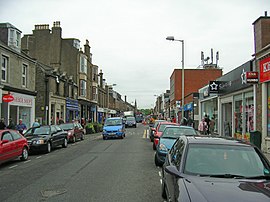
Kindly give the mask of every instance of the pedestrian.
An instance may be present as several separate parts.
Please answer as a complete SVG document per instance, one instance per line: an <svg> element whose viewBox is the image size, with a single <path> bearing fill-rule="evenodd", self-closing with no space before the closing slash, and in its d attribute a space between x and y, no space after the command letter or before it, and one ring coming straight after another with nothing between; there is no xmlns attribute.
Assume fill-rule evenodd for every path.
<svg viewBox="0 0 270 202"><path fill-rule="evenodd" d="M64 123L64 121L61 117L59 120L59 125Z"/></svg>
<svg viewBox="0 0 270 202"><path fill-rule="evenodd" d="M2 130L6 129L6 126L4 122L4 118L1 118L0 123L0 130Z"/></svg>
<svg viewBox="0 0 270 202"><path fill-rule="evenodd" d="M173 115L172 120L173 121L171 122L176 123L176 119Z"/></svg>
<svg viewBox="0 0 270 202"><path fill-rule="evenodd" d="M17 124L16 129L17 131L18 129L19 133L23 134L23 131L27 129L26 125L22 122L22 119L19 119L19 124Z"/></svg>
<svg viewBox="0 0 270 202"><path fill-rule="evenodd" d="M204 117L200 122L198 126L198 131L199 129L200 134L205 135L207 134L207 122L206 124Z"/></svg>
<svg viewBox="0 0 270 202"><path fill-rule="evenodd" d="M215 122L214 117L212 117L210 121L210 134L213 135L214 134Z"/></svg>
<svg viewBox="0 0 270 202"><path fill-rule="evenodd" d="M11 117L9 120L9 125L6 127L9 129L15 130L16 126Z"/></svg>
<svg viewBox="0 0 270 202"><path fill-rule="evenodd" d="M187 126L193 127L193 119L189 116L187 120Z"/></svg>
<svg viewBox="0 0 270 202"><path fill-rule="evenodd" d="M207 114L206 114L204 119L207 125L207 133L209 136L210 132L210 120Z"/></svg>
<svg viewBox="0 0 270 202"><path fill-rule="evenodd" d="M32 127L39 127L40 125L39 120L37 119L35 119L35 121L32 125Z"/></svg>

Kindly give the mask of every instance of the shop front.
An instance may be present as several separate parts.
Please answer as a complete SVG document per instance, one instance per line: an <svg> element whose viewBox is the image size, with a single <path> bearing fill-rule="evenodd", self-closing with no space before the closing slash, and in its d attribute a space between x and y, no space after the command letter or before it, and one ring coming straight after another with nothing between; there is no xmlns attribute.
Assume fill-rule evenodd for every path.
<svg viewBox="0 0 270 202"><path fill-rule="evenodd" d="M3 91L2 94L1 115L1 117L5 119L6 124L8 124L8 121L11 117L13 121L16 125L19 121L19 119L22 119L23 123L29 128L34 121L35 117L35 96L13 92Z"/></svg>
<svg viewBox="0 0 270 202"><path fill-rule="evenodd" d="M69 98L66 98L66 118L65 122L72 122L74 120L78 119L79 113L79 107L78 100L73 99Z"/></svg>
<svg viewBox="0 0 270 202"><path fill-rule="evenodd" d="M247 81L247 76L252 70L252 61L250 61L235 69L223 76L218 79L217 83L219 88L218 107L218 117L220 117L218 125L219 125L218 130L221 135L226 136L231 136L240 139L244 139L250 141L250 133L255 130L254 125L255 120L254 91L253 84L255 83Z"/></svg>
<svg viewBox="0 0 270 202"><path fill-rule="evenodd" d="M51 121L50 124L59 124L59 120L61 119L61 120L65 121L66 113L66 99L61 97L55 96L51 96L50 99L50 110L49 108L50 113L50 117Z"/></svg>
<svg viewBox="0 0 270 202"><path fill-rule="evenodd" d="M199 120L201 120L207 115L210 120L214 122L213 127L214 125L213 132L217 133L218 129L218 104L217 93L210 93L209 88L209 86L206 86L200 89L199 90L200 97L199 98L199 106L200 110L199 115Z"/></svg>
<svg viewBox="0 0 270 202"><path fill-rule="evenodd" d="M262 141L264 150L267 150L265 151L270 152L270 56L269 56L259 61L261 62L259 63L260 67L260 74L259 76L261 85L262 95L262 111L260 115L261 120L262 124Z"/></svg>

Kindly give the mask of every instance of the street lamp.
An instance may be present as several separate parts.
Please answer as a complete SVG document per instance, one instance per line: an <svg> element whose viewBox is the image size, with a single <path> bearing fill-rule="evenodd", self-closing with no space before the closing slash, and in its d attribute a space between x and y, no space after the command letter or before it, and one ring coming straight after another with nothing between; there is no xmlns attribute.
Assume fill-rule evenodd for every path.
<svg viewBox="0 0 270 202"><path fill-rule="evenodd" d="M165 38L167 39L166 40L174 41L178 41L182 43L182 103L181 101L182 109L182 120L184 120L184 40L178 40L173 37L175 36L169 36Z"/></svg>

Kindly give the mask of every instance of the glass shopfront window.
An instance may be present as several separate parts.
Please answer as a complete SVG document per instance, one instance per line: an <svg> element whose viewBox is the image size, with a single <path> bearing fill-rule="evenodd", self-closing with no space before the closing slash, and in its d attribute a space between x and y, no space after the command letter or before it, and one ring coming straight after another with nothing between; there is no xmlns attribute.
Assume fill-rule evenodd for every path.
<svg viewBox="0 0 270 202"><path fill-rule="evenodd" d="M239 139L242 139L242 135L243 127L242 129L243 117L243 107L242 98L242 94L240 95L238 95L234 97L234 124L235 128L234 132L234 136Z"/></svg>
<svg viewBox="0 0 270 202"><path fill-rule="evenodd" d="M243 93L234 97L234 137L241 139L250 140L250 132L255 130L254 129L254 103L253 92L249 92L247 93Z"/></svg>

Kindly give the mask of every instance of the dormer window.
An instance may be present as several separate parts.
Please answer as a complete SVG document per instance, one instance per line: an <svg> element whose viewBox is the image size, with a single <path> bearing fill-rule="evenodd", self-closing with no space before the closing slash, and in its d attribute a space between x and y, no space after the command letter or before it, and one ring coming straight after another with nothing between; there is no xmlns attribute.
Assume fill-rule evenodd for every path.
<svg viewBox="0 0 270 202"><path fill-rule="evenodd" d="M8 46L18 51L20 51L21 45L21 33L15 29L10 28L9 31L9 33Z"/></svg>

